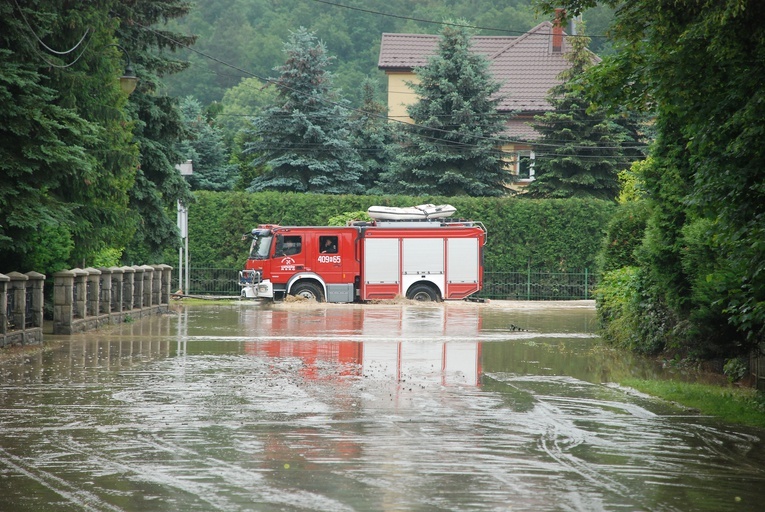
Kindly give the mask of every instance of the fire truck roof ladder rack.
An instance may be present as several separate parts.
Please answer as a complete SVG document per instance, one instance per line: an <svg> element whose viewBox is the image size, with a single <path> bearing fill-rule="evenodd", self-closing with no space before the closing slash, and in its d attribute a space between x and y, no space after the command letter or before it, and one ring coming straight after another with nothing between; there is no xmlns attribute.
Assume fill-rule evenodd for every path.
<svg viewBox="0 0 765 512"><path fill-rule="evenodd" d="M463 219L443 218L439 218L437 219L401 220L379 220L374 223L377 227L400 228L404 227L409 228L422 228L445 227L462 226L471 227L477 225L481 225L481 223Z"/></svg>

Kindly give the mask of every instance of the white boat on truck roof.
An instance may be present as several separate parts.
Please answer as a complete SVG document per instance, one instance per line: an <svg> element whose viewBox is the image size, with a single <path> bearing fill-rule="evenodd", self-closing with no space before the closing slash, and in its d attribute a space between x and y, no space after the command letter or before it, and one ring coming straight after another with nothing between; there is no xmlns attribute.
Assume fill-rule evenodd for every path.
<svg viewBox="0 0 765 512"><path fill-rule="evenodd" d="M367 212L370 217L375 220L412 220L435 219L447 218L453 216L457 210L454 206L447 204L438 205L430 204L424 204L408 207L400 207L372 206L368 208Z"/></svg>

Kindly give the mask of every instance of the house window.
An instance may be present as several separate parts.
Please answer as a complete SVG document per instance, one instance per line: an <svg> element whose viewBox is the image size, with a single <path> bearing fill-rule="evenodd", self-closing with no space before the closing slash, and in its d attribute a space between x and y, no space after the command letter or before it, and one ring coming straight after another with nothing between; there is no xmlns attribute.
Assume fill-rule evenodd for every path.
<svg viewBox="0 0 765 512"><path fill-rule="evenodd" d="M512 160L510 163L510 169L516 180L521 181L533 181L535 172L534 173L535 155L534 151L528 150L523 150L512 153Z"/></svg>
<svg viewBox="0 0 765 512"><path fill-rule="evenodd" d="M518 175L520 179L534 180L534 172L535 156L533 151L520 151L517 156L518 164Z"/></svg>

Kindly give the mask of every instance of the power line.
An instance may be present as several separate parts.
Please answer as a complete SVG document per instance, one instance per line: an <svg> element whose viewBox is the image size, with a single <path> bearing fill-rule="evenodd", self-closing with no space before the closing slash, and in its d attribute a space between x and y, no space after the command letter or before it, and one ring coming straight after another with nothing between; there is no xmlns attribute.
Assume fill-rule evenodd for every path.
<svg viewBox="0 0 765 512"><path fill-rule="evenodd" d="M579 144L571 147L582 149L602 150L623 148L624 149L643 149L649 146L641 142L622 142L609 145L600 144L588 145ZM527 144L532 144L539 147L544 146L559 148L570 147L567 145L577 141L569 139L559 139L545 138L543 142L537 142L533 140L519 141L511 141L511 143L520 145ZM435 145L439 145L445 148L460 146L475 148L478 144L471 144L452 141L441 137L437 137L429 136L423 133L418 133L420 137L427 140L434 141ZM451 134L456 133L452 130L440 129L401 121L403 127L420 127L424 132L428 130ZM215 117L232 117L253 118L257 117L257 114L234 114L220 113ZM293 114L287 113L277 113L271 112L268 116L275 119L284 119L291 118ZM492 142L500 139L485 137L478 135L473 137L479 140L486 140ZM307 119L316 118L312 114L303 112L300 116ZM557 122L556 124L560 124L564 125L568 123ZM481 124L472 125L480 128ZM571 121L570 124L575 124L577 121ZM533 123L530 122L529 125L533 127ZM509 116L502 116L511 119Z"/></svg>
<svg viewBox="0 0 765 512"><path fill-rule="evenodd" d="M47 45L37 34L28 21L17 1L18 0L14 0L14 3L24 22L34 37L45 49L54 54L59 55L67 55L71 53L77 49L83 42L90 31L90 28L87 28L85 32L78 42L71 49L64 51L59 51L55 50Z"/></svg>
<svg viewBox="0 0 765 512"><path fill-rule="evenodd" d="M312 0L314 2L370 14L404 20L443 26L452 26L456 27L487 31L492 31L505 33L522 35L527 32L489 27L485 27L444 21L440 22L431 20L387 13L337 3L324 0ZM585 35L563 34L566 37L578 37L601 38L608 38L604 35ZM546 37L550 36L546 33Z"/></svg>

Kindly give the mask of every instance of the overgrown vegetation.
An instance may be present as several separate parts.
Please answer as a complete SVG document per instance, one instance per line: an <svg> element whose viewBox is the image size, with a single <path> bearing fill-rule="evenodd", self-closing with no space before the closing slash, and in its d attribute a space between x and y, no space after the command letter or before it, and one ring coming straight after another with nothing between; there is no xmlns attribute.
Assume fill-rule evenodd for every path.
<svg viewBox="0 0 765 512"><path fill-rule="evenodd" d="M656 140L651 149L651 156L638 172L648 215L639 245L629 255L614 251L603 256L604 278L601 287L601 318L607 321L606 332L621 343L648 353L665 348L689 358L729 360L763 346L765 339L765 192L762 170L765 166L765 148L760 140L765 127L765 61L751 57L765 53L765 28L759 20L765 13L765 4L755 0L723 0L715 2L640 0L625 3L610 0L605 3L619 6L612 31L618 38L616 53L588 72L586 83L590 98L600 105L650 113L655 119ZM557 2L542 1L547 9L564 6L570 16L597 3L593 0L572 0ZM624 232L639 230L639 224L621 218L619 225Z"/></svg>
<svg viewBox="0 0 765 512"><path fill-rule="evenodd" d="M747 425L761 428L765 428L765 394L750 388L685 382L673 380L656 380L624 379L621 384L638 390L676 403L705 415L713 415L729 422Z"/></svg>

